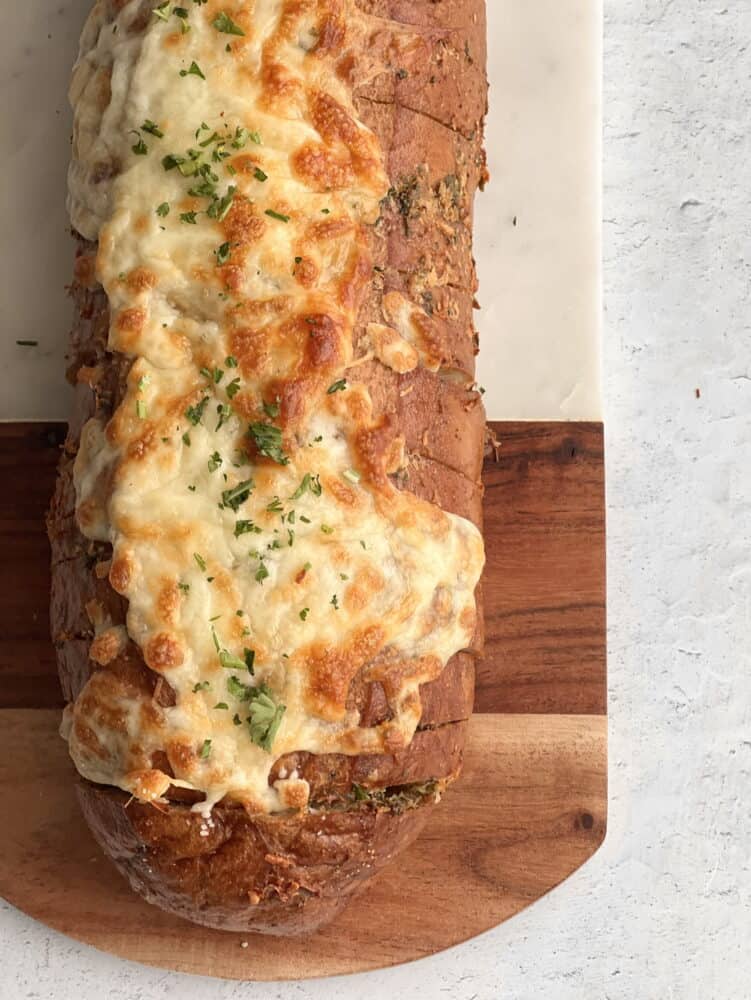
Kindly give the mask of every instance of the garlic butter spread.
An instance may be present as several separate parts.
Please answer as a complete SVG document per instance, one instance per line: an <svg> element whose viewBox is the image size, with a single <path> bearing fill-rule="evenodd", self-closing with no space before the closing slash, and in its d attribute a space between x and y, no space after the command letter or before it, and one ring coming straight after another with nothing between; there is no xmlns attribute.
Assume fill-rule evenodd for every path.
<svg viewBox="0 0 751 1000"><path fill-rule="evenodd" d="M421 715L419 685L437 677L450 657L469 643L476 622L474 592L483 564L482 540L475 526L393 486L388 476L401 462L400 441L387 438L365 388L348 383L356 313L373 273L366 236L389 186L379 142L355 115L351 85L336 63L366 18L350 4L322 0L96 4L85 28L71 87L75 123L68 203L75 229L98 246L95 273L110 302L109 349L133 359L121 403L107 424L92 419L85 427L75 465L78 526L86 537L113 545L109 582L128 602L127 627L98 620L91 657L104 665L132 645L174 691L174 705L160 706L107 670L95 670L69 714L68 745L79 772L92 781L118 786L144 800L159 799L171 784L204 792L203 811L226 796L262 812L305 806L308 785L294 775L269 785L273 762L290 751L350 754L397 751L410 743ZM372 333L383 361L401 369L438 366L410 303L396 295ZM352 680L361 673L384 684L392 718L367 728L347 700ZM166 753L171 774L159 769Z"/></svg>

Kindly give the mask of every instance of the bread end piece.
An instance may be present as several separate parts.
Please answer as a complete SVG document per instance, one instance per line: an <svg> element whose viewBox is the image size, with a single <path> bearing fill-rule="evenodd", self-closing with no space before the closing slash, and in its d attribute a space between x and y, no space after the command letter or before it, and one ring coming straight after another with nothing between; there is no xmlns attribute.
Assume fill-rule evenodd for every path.
<svg viewBox="0 0 751 1000"><path fill-rule="evenodd" d="M416 839L434 808L436 793L419 796L413 804L405 804L402 793L392 804L363 802L356 808L285 815L250 815L240 806L219 804L207 820L180 802L154 806L133 800L119 790L79 780L76 792L86 820L100 846L129 881L132 888L149 902L177 916L215 929L285 936L308 935L333 919L375 874Z"/></svg>

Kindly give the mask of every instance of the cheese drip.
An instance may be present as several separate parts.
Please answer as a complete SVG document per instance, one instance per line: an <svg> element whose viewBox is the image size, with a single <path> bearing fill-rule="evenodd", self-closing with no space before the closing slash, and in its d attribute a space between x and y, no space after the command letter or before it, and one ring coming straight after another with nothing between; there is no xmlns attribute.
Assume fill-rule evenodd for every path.
<svg viewBox="0 0 751 1000"><path fill-rule="evenodd" d="M85 427L75 465L78 524L85 537L112 544L111 585L128 600L127 635L107 620L96 624L100 662L137 650L174 691L174 705L161 706L134 691L117 671L96 670L69 713L69 748L80 774L148 800L160 798L172 783L205 793L204 812L225 795L261 812L304 806L308 789L293 775L270 787L273 762L290 751L348 754L394 752L409 745L421 716L419 685L437 677L451 656L469 643L475 626L474 591L484 563L481 536L472 524L393 486L387 476L401 461L400 442L376 416L365 388L347 382L357 311L372 274L367 237L389 185L379 142L357 118L350 88L335 66L362 17L349 3L260 1L189 6L187 18L137 2L96 5L86 27L70 90L76 118L68 200L74 227L98 246L96 273L111 306L110 349L133 359L122 401L107 425L93 419ZM388 691L390 719L364 728L347 694L359 672ZM278 709L267 746L258 731ZM268 696L262 712L255 700L260 684Z"/></svg>

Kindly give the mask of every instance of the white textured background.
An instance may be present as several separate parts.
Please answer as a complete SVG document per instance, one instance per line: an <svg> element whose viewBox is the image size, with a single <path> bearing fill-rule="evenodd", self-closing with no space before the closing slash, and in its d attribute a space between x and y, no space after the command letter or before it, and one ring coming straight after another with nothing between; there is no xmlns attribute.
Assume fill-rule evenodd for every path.
<svg viewBox="0 0 751 1000"><path fill-rule="evenodd" d="M751 212L751 4L746 0L606 0L605 257L605 378L608 430L611 770L610 828L606 844L586 868L545 899L494 932L431 960L368 976L282 986L221 983L163 973L117 961L48 931L0 903L0 993L5 1000L52 998L56 1000L213 1000L385 998L405 996L459 1000L605 1000L747 1000L751 994L751 666L748 649L751 621Z"/></svg>

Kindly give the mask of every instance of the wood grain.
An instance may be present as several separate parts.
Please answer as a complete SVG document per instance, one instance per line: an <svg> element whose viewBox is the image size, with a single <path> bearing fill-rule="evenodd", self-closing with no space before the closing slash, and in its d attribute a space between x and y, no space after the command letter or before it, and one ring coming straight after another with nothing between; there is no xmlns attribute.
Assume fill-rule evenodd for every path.
<svg viewBox="0 0 751 1000"><path fill-rule="evenodd" d="M483 583L486 624L486 656L478 667L476 712L602 714L605 710L605 627L603 426L583 423L498 423L490 425L501 446L485 463L485 530L488 564ZM0 423L0 470L4 486L0 494L0 541L5 556L0 562L0 707L63 707L48 632L49 557L43 519L53 488L56 464L65 429L63 424Z"/></svg>
<svg viewBox="0 0 751 1000"><path fill-rule="evenodd" d="M551 889L583 863L604 839L606 819L606 719L600 716L508 715L488 714L472 719L463 780L450 790L425 833L398 864L381 873L330 927L297 945L285 940L211 931L169 916L133 894L98 850L82 820L71 791L72 771L57 734L59 715L55 710L0 710L0 726L13 753L0 756L0 784L4 807L0 872L0 893L9 901L57 930L119 956L175 970L241 980L295 979L368 970L423 957L467 939L500 923Z"/></svg>
<svg viewBox="0 0 751 1000"><path fill-rule="evenodd" d="M516 423L491 424L500 446L492 460L485 461L485 535L488 564L483 584L487 657L478 667L475 712L606 713L605 521L603 429L600 423Z"/></svg>
<svg viewBox="0 0 751 1000"><path fill-rule="evenodd" d="M5 557L0 563L0 727L13 753L0 757L0 785L5 817L0 834L0 895L61 932L115 954L165 968L234 979L295 979L374 969L429 955L499 924L556 886L594 853L606 833L605 529L602 425L578 423L502 423L490 425L499 446L485 461L485 534L488 560L483 586L487 637L485 659L479 664L476 703L462 780L450 790L422 837L400 861L377 877L332 926L293 948L288 941L216 932L177 920L147 904L130 891L92 841L72 793L73 771L57 732L61 700L47 624L49 577L44 519L65 427L59 424L0 424L0 470L5 484L0 499L0 537Z"/></svg>

